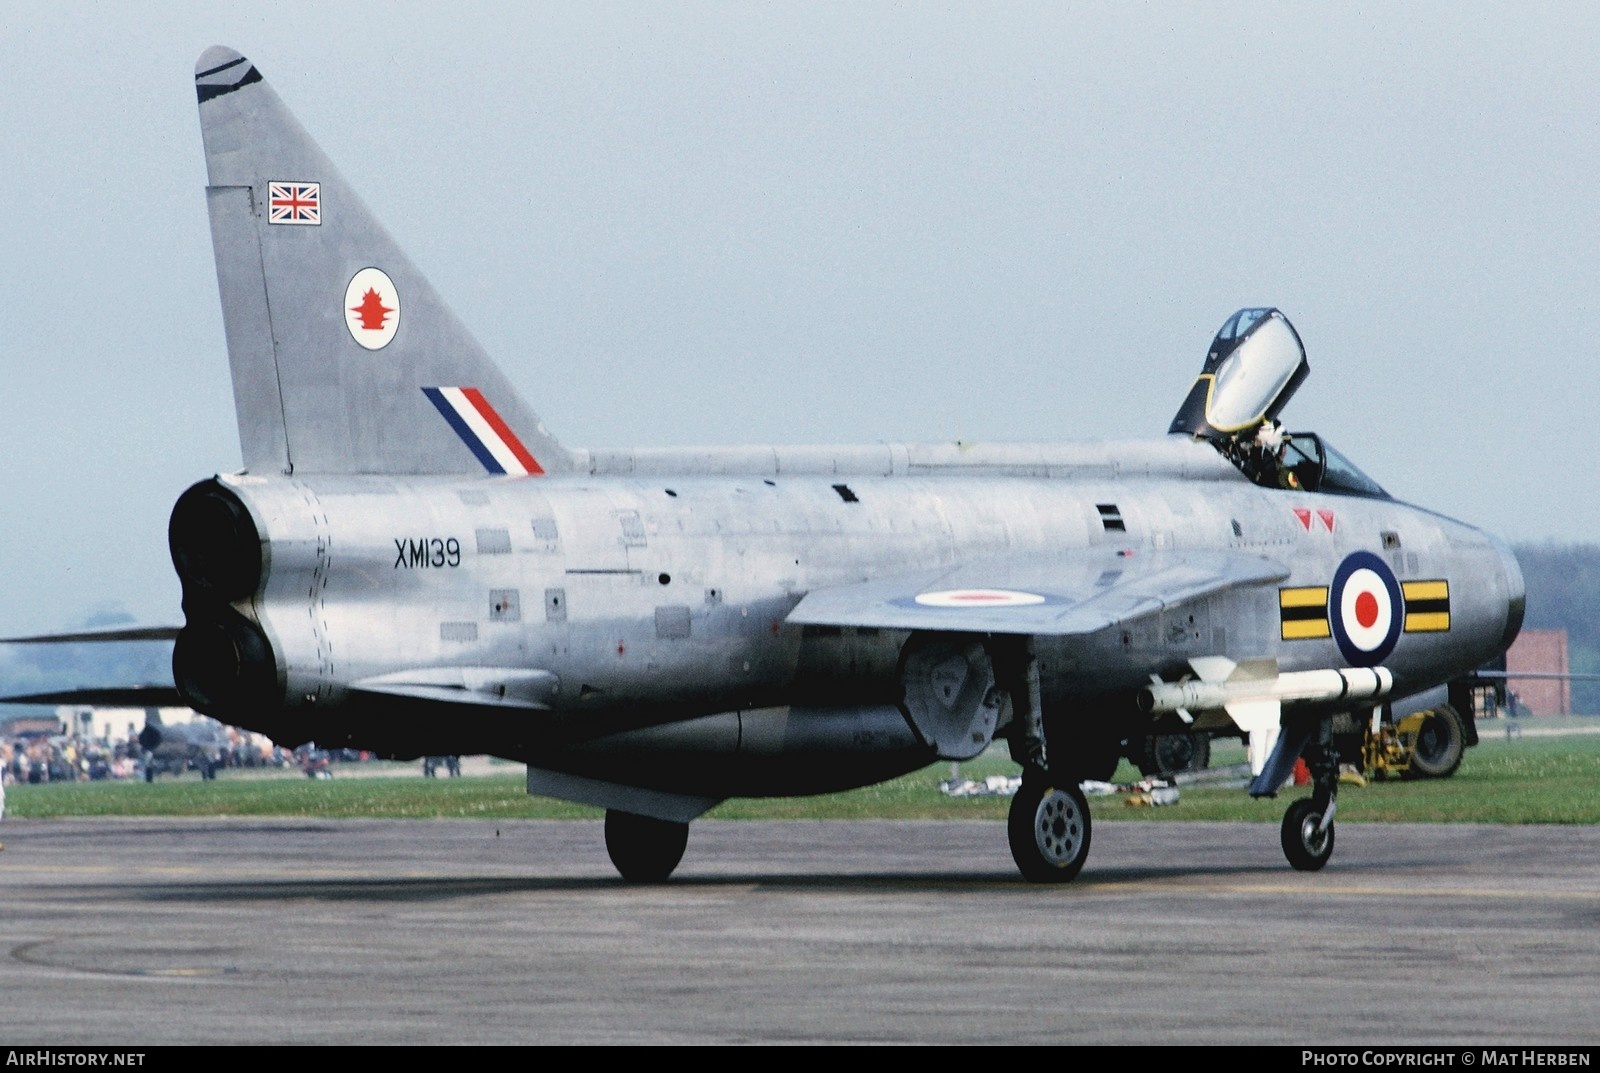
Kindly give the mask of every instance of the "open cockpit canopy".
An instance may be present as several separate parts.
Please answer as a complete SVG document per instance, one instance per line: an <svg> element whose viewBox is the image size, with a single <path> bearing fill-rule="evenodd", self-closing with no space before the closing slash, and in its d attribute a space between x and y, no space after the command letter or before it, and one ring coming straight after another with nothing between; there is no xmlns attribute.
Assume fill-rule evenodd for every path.
<svg viewBox="0 0 1600 1073"><path fill-rule="evenodd" d="M1302 341L1287 317L1275 308L1244 308L1232 315L1214 337L1201 372L1167 431L1207 439L1255 483L1264 486L1326 493L1389 498L1384 490L1314 433L1287 433L1276 418L1310 372Z"/></svg>
<svg viewBox="0 0 1600 1073"><path fill-rule="evenodd" d="M1282 312L1272 308L1246 308L1231 315L1214 338L1202 370L1168 431L1215 440L1252 432L1265 421L1274 420L1309 373L1309 365L1299 335Z"/></svg>

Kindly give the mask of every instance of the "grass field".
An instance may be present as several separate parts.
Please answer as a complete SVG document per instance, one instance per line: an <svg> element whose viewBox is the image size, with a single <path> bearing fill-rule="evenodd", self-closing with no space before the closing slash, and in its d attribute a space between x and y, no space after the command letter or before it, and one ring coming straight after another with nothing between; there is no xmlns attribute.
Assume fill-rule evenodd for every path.
<svg viewBox="0 0 1600 1073"><path fill-rule="evenodd" d="M338 818L598 818L600 810L527 796L521 766L494 762L482 776L422 779L419 763L363 765L359 778L350 773L318 782L291 771L226 771L207 783L194 773L153 782L102 782L12 786L7 791L7 818L110 816L281 816ZM1600 824L1600 734L1525 735L1509 740L1500 725L1485 729L1482 744L1469 750L1458 773L1444 780L1382 781L1341 787L1338 818L1344 822L1471 822L1505 824ZM737 799L722 804L708 815L723 819L914 818L1003 820L1010 801L1004 797L949 797L938 786L952 774L952 764L942 763L890 782L844 793L797 799ZM1306 791L1290 789L1277 800L1253 800L1240 788L1184 786L1175 806L1129 807L1126 793L1090 798L1097 821L1280 821L1287 800ZM958 768L962 778L975 779L1017 771L1002 750L995 749ZM1243 748L1221 741L1213 749L1214 768L1243 763ZM1125 765L1115 777L1119 783L1137 782L1138 773ZM1586 719L1576 729L1596 726Z"/></svg>

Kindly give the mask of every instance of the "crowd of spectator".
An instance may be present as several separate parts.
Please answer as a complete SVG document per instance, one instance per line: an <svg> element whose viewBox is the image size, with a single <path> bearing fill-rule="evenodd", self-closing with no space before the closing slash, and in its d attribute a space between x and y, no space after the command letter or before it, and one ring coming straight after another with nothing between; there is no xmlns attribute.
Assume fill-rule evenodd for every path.
<svg viewBox="0 0 1600 1073"><path fill-rule="evenodd" d="M181 774L175 764L201 771L202 760L175 760L151 755L140 743L138 732L130 723L126 737L110 738L30 729L0 733L0 786L108 780L150 780L154 775ZM296 749L285 749L256 734L224 726L225 741L217 747L218 756L206 778L223 769L295 769L312 778L331 778L334 765L374 760L373 753L346 749L324 750L311 743ZM461 775L460 756L424 756L423 775L442 773L453 777Z"/></svg>
<svg viewBox="0 0 1600 1073"><path fill-rule="evenodd" d="M89 738L63 734L24 733L0 737L0 778L8 785L79 781L145 779L147 763L152 762L135 736L124 739ZM303 759L294 752L278 747L252 734L229 727L229 741L220 748L217 768L300 767Z"/></svg>

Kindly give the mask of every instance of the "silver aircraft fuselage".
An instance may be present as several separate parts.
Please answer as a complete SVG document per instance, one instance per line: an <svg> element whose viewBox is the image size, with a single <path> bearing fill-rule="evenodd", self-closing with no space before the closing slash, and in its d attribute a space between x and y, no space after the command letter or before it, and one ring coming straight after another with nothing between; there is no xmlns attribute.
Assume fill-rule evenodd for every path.
<svg viewBox="0 0 1600 1073"><path fill-rule="evenodd" d="M1081 445L771 447L585 452L562 445L244 55L218 45L195 64L211 226L244 470L194 485L175 505L169 535L187 620L174 645L174 690L195 709L286 743L362 748L393 757L486 753L526 762L529 791L605 808L607 848L625 879L658 882L679 863L691 821L727 797L813 793L869 784L941 759L966 760L1002 739L1023 771L1007 824L1014 857L1027 879L1062 883L1079 873L1092 840L1082 780L1109 777L1121 756L1165 771L1160 742L1233 732L1251 742L1252 795L1272 796L1305 759L1314 793L1285 812L1283 846L1294 868L1319 869L1331 855L1343 723L1381 717L1388 698L1449 683L1500 654L1521 625L1522 583L1513 558L1488 535L1395 500L1312 433L1287 433L1278 417L1310 370L1302 339L1280 309L1247 306L1226 319L1162 440ZM1441 708L1439 726L1464 732L1461 720Z"/></svg>
<svg viewBox="0 0 1600 1073"><path fill-rule="evenodd" d="M812 792L868 783L965 750L930 741L902 713L902 656L910 630L792 624L788 618L808 592L965 562L1101 550L1114 559L1213 550L1283 561L1288 575L1276 585L1241 585L1169 610L1154 605L1072 643L1036 638L1042 697L1057 750L1138 720L1130 698L1154 673L1177 678L1193 656L1275 657L1282 672L1342 665L1335 637L1289 636L1281 594L1325 587L1345 557L1361 549L1381 556L1399 581L1448 586L1448 613L1425 630L1403 630L1385 662L1399 696L1468 672L1502 651L1522 592L1514 561L1500 541L1474 528L1392 500L1261 488L1249 482L1209 444L1174 435L1161 440L1087 445L720 449L589 454L587 475L530 478L218 477L216 484L245 508L262 552L261 580L228 602L235 629L259 629L266 661L178 661L178 682L217 717L274 734L406 754L483 751L546 767L719 796ZM470 701L449 717L435 703Z"/></svg>

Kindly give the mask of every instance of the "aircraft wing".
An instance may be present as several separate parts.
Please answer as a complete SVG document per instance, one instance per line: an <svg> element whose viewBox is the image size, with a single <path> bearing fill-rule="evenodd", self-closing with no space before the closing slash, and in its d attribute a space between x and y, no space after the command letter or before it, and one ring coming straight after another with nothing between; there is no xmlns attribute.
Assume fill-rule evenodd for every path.
<svg viewBox="0 0 1600 1073"><path fill-rule="evenodd" d="M0 638L0 644L48 644L175 640L182 627L174 626L155 626L151 627L121 627L69 633Z"/></svg>
<svg viewBox="0 0 1600 1073"><path fill-rule="evenodd" d="M65 705L69 704L124 708L170 707L188 707L188 703L173 685L137 685L124 686L79 688L0 697L0 704L39 705Z"/></svg>
<svg viewBox="0 0 1600 1073"><path fill-rule="evenodd" d="M174 685L135 684L126 686L84 687L0 697L0 704L53 705L71 704L137 708L146 707L188 707ZM138 641L170 641L176 638L180 630L178 626L147 626L143 627L118 627L54 634L0 638L0 644L34 645L133 642Z"/></svg>
<svg viewBox="0 0 1600 1073"><path fill-rule="evenodd" d="M1262 556L1226 552L1093 550L1046 557L1024 556L1001 557L814 590L799 602L786 621L799 624L961 632L1066 636L1090 633L1232 588L1276 583L1288 577L1288 567Z"/></svg>

